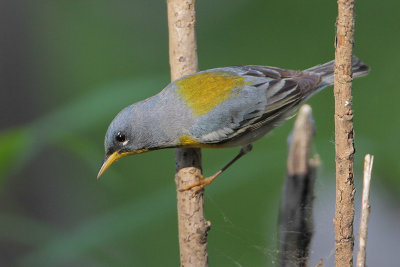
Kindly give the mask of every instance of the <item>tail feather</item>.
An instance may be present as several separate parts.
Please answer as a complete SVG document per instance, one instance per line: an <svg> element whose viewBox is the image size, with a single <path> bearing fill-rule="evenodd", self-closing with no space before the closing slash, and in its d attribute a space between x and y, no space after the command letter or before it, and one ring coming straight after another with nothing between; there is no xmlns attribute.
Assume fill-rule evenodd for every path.
<svg viewBox="0 0 400 267"><path fill-rule="evenodd" d="M335 61L333 60L322 65L318 65L313 67L306 70L304 71L310 72L317 73L321 75L322 80L321 87L325 87L333 84L334 82L334 63ZM353 55L352 60L352 66L353 78L356 78L365 76L369 73L370 69L368 66L363 63L360 59Z"/></svg>

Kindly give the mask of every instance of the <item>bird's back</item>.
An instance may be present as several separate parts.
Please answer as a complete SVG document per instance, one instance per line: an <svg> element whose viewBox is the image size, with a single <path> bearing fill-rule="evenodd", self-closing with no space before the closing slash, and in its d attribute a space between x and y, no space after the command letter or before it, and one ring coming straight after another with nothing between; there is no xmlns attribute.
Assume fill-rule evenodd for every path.
<svg viewBox="0 0 400 267"><path fill-rule="evenodd" d="M179 108L173 107L177 111L185 111L180 114L175 114L175 116L185 117L190 120L183 134L182 144L188 146L213 146L217 145L232 146L240 146L253 141L265 133L265 124L271 122L273 126L280 120L287 119L284 115L294 108L310 93L320 84L321 78L319 74L306 72L287 70L272 67L260 66L238 66L212 69L184 77L170 84L162 93L180 99L175 105L183 105Z"/></svg>

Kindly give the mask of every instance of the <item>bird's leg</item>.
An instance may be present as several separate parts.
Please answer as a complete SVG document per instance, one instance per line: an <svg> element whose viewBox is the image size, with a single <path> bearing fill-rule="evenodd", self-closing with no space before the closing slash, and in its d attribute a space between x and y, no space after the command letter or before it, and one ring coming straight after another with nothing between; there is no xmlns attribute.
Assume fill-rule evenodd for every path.
<svg viewBox="0 0 400 267"><path fill-rule="evenodd" d="M191 189L197 187L194 191L193 195L194 194L195 194L206 186L213 182L216 178L240 158L247 153L251 151L252 147L252 143L247 145L241 148L240 152L229 162L221 169L213 175L209 177L205 178L204 176L200 175L195 175L201 179L197 182L183 189L182 191L190 190Z"/></svg>

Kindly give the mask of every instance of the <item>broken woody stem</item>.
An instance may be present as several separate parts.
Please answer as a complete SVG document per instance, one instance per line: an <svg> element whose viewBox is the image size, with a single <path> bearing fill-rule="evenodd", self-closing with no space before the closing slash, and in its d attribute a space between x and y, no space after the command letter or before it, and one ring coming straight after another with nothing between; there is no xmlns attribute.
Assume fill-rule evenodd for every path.
<svg viewBox="0 0 400 267"><path fill-rule="evenodd" d="M359 250L357 256L357 267L366 267L366 249L368 229L368 224L370 212L369 194L370 190L370 185L372 169L374 157L369 154L365 155L364 164L363 187L362 197L362 201L361 218L360 222L359 243Z"/></svg>
<svg viewBox="0 0 400 267"><path fill-rule="evenodd" d="M353 160L355 151L354 146L353 112L352 107L352 58L354 27L354 0L338 0L338 7L337 30L336 37L334 90L335 102L335 139L336 161L336 204L334 224L335 228L335 236L336 266L346 267L353 266L353 259L354 239L353 232L354 210L354 196L355 192L354 183Z"/></svg>
<svg viewBox="0 0 400 267"><path fill-rule="evenodd" d="M311 242L313 226L312 214L313 192L316 175L316 171L319 164L318 156L310 160L309 156L314 135L314 124L312 116L312 108L308 105L303 105L300 109L295 122L293 131L289 140L289 152L287 162L287 172L284 184L280 211L279 228L279 266L307 266L309 251L309 247Z"/></svg>
<svg viewBox="0 0 400 267"><path fill-rule="evenodd" d="M208 266L207 243L207 235L209 228L209 222L205 221L203 208L204 204L203 189L193 196L193 192L189 190L181 191L184 188L199 181L199 176L201 173L201 153L200 149L175 149L176 174L175 179L177 188L178 225L179 235L180 256L181 266ZM195 0L167 0L168 9L169 49L171 76L171 80L175 80L183 76L197 72L197 50L195 34Z"/></svg>

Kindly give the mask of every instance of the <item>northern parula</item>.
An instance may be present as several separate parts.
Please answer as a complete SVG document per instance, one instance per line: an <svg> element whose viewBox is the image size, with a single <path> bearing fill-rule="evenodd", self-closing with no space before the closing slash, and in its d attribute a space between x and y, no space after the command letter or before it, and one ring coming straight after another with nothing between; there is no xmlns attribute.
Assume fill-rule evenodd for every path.
<svg viewBox="0 0 400 267"><path fill-rule="evenodd" d="M300 105L317 92L326 87L333 84L334 68L334 60L325 64L316 66L303 71L290 70L273 67L249 65L217 68L203 71L183 77L171 83L156 95L131 105L122 110L110 124L105 136L105 149L106 155L98 175L99 178L103 173L113 162L122 157L165 148L210 148L241 147L239 154L223 168L213 176L201 179L199 183L192 185L188 189L198 186L197 191L210 183L232 163L251 150L251 143L265 135L274 128L293 116ZM364 76L368 74L370 68L354 56L352 62L353 78Z"/></svg>

